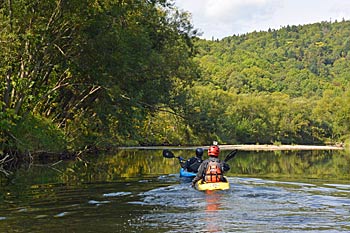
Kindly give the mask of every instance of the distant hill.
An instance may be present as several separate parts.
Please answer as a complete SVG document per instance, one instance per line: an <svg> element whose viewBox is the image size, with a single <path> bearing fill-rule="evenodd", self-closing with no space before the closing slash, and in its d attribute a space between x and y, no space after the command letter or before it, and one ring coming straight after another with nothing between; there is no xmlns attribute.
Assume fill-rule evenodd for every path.
<svg viewBox="0 0 350 233"><path fill-rule="evenodd" d="M325 89L344 89L348 87L350 76L350 21L333 22L324 22L301 26L287 26L277 30L270 30L266 32L255 32L237 36L232 36L216 41L199 40L197 44L199 52L197 57L204 71L204 83L210 82L225 90L231 90L238 93L275 92L282 92L294 97L303 96L307 97L314 96L321 96Z"/></svg>
<svg viewBox="0 0 350 233"><path fill-rule="evenodd" d="M194 129L194 133L208 141L213 138L223 142L236 143L252 143L321 144L328 143L332 144L347 140L350 130L350 21L324 22L300 26L287 26L277 30L271 30L227 37L221 40L214 41L198 39L195 44L198 52L195 59L200 64L201 76L189 91L190 98L186 107L189 123Z"/></svg>

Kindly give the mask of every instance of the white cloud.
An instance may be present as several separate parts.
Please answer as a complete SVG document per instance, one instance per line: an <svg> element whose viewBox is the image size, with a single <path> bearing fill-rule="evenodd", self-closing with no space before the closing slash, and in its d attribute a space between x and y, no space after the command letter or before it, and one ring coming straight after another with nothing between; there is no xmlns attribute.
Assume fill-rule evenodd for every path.
<svg viewBox="0 0 350 233"><path fill-rule="evenodd" d="M219 18L220 20L227 19L235 19L249 17L260 14L264 15L268 11L270 4L277 1L273 0L251 0L241 1L233 0L235 1L225 0L204 0L205 8L206 12L206 16Z"/></svg>
<svg viewBox="0 0 350 233"><path fill-rule="evenodd" d="M183 9L192 13L192 21L195 27L200 29L204 33L203 37L210 40L212 36L216 38L221 38L235 34L240 34L254 31L267 30L270 28L279 29L281 26L305 24L323 21L347 19L350 19L350 1L340 0L248 0L175 0L176 5Z"/></svg>

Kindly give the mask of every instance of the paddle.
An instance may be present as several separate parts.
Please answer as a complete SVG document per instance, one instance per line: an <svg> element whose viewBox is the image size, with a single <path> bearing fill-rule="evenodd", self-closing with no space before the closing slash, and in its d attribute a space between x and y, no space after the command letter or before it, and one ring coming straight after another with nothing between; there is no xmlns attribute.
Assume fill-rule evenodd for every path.
<svg viewBox="0 0 350 233"><path fill-rule="evenodd" d="M164 149L163 152L163 157L170 158L175 158L175 156L170 150L166 149Z"/></svg>
<svg viewBox="0 0 350 233"><path fill-rule="evenodd" d="M178 158L181 164L182 159L183 161L184 159L182 157L176 156L169 150L168 149L164 149L163 152L163 157L168 158Z"/></svg>
<svg viewBox="0 0 350 233"><path fill-rule="evenodd" d="M168 158L177 158L181 160L183 160L183 158L181 157L175 156L170 150L166 149L164 149L163 152L163 157ZM224 160L224 162L226 162L233 158L234 158L238 151L236 148L235 150L231 151L226 157Z"/></svg>
<svg viewBox="0 0 350 233"><path fill-rule="evenodd" d="M224 160L224 162L226 162L233 158L234 158L238 151L236 148L235 150L231 151L226 157Z"/></svg>

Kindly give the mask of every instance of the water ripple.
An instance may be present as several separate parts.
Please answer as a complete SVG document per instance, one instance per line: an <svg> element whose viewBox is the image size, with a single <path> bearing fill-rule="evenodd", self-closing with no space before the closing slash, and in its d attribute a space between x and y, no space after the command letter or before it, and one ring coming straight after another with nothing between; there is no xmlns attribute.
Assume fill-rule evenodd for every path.
<svg viewBox="0 0 350 233"><path fill-rule="evenodd" d="M142 201L136 204L155 206L152 212L142 217L143 224L157 223L159 229L171 227L173 232L227 232L238 231L263 232L305 231L312 232L340 232L349 230L350 210L349 212L350 200L348 194L339 189L347 186L333 184L328 187L324 187L313 184L293 182L282 182L270 180L247 178L230 178L231 190L224 192L214 192L210 194L194 190L187 184L182 183L166 187L158 188L140 194ZM345 197L339 196L339 192ZM196 221L195 225L191 224Z"/></svg>
<svg viewBox="0 0 350 233"><path fill-rule="evenodd" d="M131 192L117 192L113 193L109 193L103 194L103 197L111 197L124 196L132 194Z"/></svg>

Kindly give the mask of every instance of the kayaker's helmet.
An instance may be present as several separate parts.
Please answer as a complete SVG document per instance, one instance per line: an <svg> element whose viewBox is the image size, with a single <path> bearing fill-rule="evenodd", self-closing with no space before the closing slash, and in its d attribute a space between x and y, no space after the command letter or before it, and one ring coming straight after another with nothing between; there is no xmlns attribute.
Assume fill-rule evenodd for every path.
<svg viewBox="0 0 350 233"><path fill-rule="evenodd" d="M220 150L218 146L216 145L212 145L214 146L210 146L208 150L208 156L212 156L217 157L219 156Z"/></svg>
<svg viewBox="0 0 350 233"><path fill-rule="evenodd" d="M195 154L196 152L196 157L202 157L203 153L204 152L202 148L197 148Z"/></svg>

